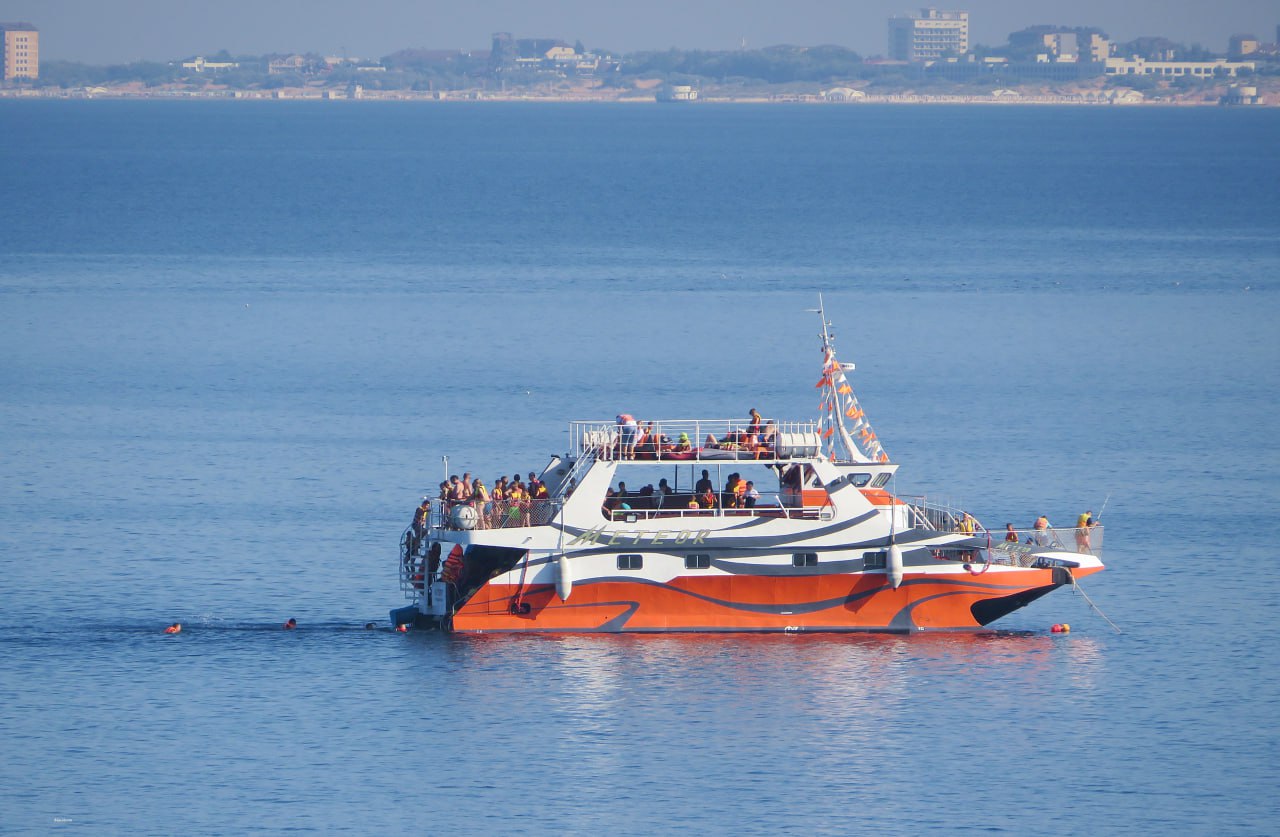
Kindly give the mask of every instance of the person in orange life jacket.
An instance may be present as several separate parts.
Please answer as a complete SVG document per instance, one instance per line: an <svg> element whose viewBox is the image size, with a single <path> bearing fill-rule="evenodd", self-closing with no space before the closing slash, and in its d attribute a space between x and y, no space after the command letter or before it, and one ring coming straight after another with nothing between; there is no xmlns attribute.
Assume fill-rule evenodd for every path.
<svg viewBox="0 0 1280 837"><path fill-rule="evenodd" d="M167 634L176 634L181 632L182 627L180 623L175 622L166 628L164 631Z"/></svg>
<svg viewBox="0 0 1280 837"><path fill-rule="evenodd" d="M738 493L737 488L740 481L740 476L736 473L731 473L727 479L724 491L721 496L721 504L723 508L737 508Z"/></svg>

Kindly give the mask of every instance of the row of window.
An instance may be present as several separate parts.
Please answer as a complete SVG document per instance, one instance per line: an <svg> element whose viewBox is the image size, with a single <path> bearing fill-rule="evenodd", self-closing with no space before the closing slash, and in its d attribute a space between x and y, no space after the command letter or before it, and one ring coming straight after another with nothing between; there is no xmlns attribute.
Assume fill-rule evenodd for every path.
<svg viewBox="0 0 1280 837"><path fill-rule="evenodd" d="M643 568L643 556L639 554L619 554L617 558L617 569L622 570L639 570ZM885 569L886 551L881 551L863 552L864 569ZM709 554L690 554L685 556L685 569L709 569L711 565L711 558ZM812 567L818 565L818 555L814 553L795 553L792 557L793 567Z"/></svg>

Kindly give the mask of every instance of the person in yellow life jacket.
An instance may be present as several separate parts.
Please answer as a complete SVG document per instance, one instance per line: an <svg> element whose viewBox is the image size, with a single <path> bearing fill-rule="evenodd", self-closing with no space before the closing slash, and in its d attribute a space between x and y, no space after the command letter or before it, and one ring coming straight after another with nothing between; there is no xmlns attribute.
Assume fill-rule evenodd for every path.
<svg viewBox="0 0 1280 837"><path fill-rule="evenodd" d="M690 496L687 507L690 509L697 509L701 508L697 496Z"/></svg>
<svg viewBox="0 0 1280 837"><path fill-rule="evenodd" d="M474 480L471 498L473 506L477 513L477 524L479 528L488 528L488 522L491 510L489 493L482 480L478 478Z"/></svg>
<svg viewBox="0 0 1280 837"><path fill-rule="evenodd" d="M958 529L961 533L968 534L974 534L976 531L976 520L967 512L965 512L959 524Z"/></svg>
<svg viewBox="0 0 1280 837"><path fill-rule="evenodd" d="M180 623L175 622L166 628L164 631L167 634L176 634L181 632L182 627Z"/></svg>
<svg viewBox="0 0 1280 837"><path fill-rule="evenodd" d="M1091 548L1090 529L1097 524L1093 519L1091 510L1088 510L1079 516L1077 522L1075 536L1077 547L1077 552L1082 553L1091 553Z"/></svg>

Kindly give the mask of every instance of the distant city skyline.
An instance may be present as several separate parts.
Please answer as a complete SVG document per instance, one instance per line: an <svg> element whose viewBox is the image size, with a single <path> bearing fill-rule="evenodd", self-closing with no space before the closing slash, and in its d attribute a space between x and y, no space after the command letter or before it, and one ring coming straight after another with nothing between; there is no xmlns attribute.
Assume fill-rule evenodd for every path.
<svg viewBox="0 0 1280 837"><path fill-rule="evenodd" d="M226 49L232 53L315 52L377 58L405 48L488 49L492 32L507 31L518 37L558 38L616 52L671 48L725 50L745 46L842 44L866 56L887 54L887 18L914 12L925 6L969 11L971 44L1002 45L1010 32L1035 24L1101 27L1117 42L1153 34L1223 52L1232 33L1251 32L1264 41L1273 41L1280 18L1280 0L1129 0L1122 5L1110 0L976 0L966 3L910 3L899 0L647 0L643 3L602 0L473 0L464 6L430 0L366 0L358 5L341 0L222 0L215 4L162 0L0 0L0 20L32 22L41 32L41 59L80 61L95 64L169 60Z"/></svg>

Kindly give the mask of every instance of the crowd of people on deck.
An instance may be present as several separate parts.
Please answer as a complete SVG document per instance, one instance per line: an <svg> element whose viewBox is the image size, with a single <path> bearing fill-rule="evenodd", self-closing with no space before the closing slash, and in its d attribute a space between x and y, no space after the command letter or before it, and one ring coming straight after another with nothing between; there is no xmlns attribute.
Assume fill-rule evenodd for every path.
<svg viewBox="0 0 1280 837"><path fill-rule="evenodd" d="M617 511L670 509L679 510L748 509L755 508L761 496L753 481L743 480L738 473L730 474L722 491L717 492L707 470L703 468L701 478L696 483L692 493L676 493L663 477L656 486L649 484L635 491L628 490L625 482L620 481L616 489L608 488L601 508L607 518Z"/></svg>
<svg viewBox="0 0 1280 837"><path fill-rule="evenodd" d="M674 441L652 422L639 422L632 414L622 413L615 416L618 432L615 452L617 457L624 460L649 459L662 459L665 455L690 456L697 450L687 432L682 432ZM701 449L744 451L752 453L759 459L773 456L777 437L777 429L773 420L765 420L758 410L751 408L747 423L739 429L732 430L720 438L708 433Z"/></svg>
<svg viewBox="0 0 1280 837"><path fill-rule="evenodd" d="M439 491L435 499L440 501L444 514L448 517L457 506L467 506L475 510L475 529L499 528L505 525L531 525L541 502L551 499L549 489L534 472L529 472L525 481L517 472L509 478L503 474L494 480L491 488L478 478L473 479L469 471L460 476L454 475L439 484ZM420 539L427 529L432 497L423 497L422 502L415 512L412 528L416 539ZM572 483L566 492L566 496L573 491Z"/></svg>

